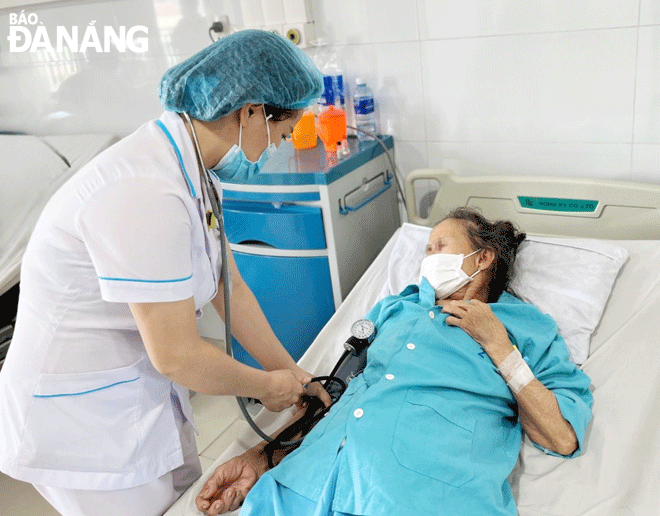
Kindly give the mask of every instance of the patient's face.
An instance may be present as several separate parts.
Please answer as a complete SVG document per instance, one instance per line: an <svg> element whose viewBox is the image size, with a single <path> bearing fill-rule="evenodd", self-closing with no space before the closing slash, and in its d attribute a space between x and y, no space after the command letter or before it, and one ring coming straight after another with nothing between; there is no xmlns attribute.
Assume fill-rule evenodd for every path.
<svg viewBox="0 0 660 516"><path fill-rule="evenodd" d="M467 255L474 251L469 241L466 233L461 222L454 219L446 219L435 227L431 232L427 246L426 256L437 253L460 254ZM466 263L462 264L465 268Z"/></svg>
<svg viewBox="0 0 660 516"><path fill-rule="evenodd" d="M454 219L446 219L435 227L431 232L427 246L426 253L427 256L440 253L455 254L462 254L466 256L476 250L472 246L461 222ZM450 295L448 299L462 299L475 297L477 292L483 284L484 277L477 277L476 282L471 282L462 287ZM478 253L464 259L462 266L463 271L469 276L473 275L478 267L479 253ZM439 300L436 304L441 304L447 300ZM485 301L487 298L487 293L483 300Z"/></svg>

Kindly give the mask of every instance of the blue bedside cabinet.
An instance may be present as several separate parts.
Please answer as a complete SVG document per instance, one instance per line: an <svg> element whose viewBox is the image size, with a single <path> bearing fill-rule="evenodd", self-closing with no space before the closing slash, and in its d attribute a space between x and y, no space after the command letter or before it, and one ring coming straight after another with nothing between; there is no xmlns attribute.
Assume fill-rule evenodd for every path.
<svg viewBox="0 0 660 516"><path fill-rule="evenodd" d="M263 168L249 183L223 183L223 211L227 236L241 275L252 290L276 335L297 362L342 301L400 224L395 181L389 161L382 148L374 142L360 143L349 137L351 152L348 157L338 162L326 154L321 144L312 149L297 152L289 142L284 142ZM199 322L200 334L204 337L221 340L224 336L222 322L210 305ZM259 366L234 338L233 349L235 357L247 365ZM382 136L386 145L393 154L393 139L389 136Z"/></svg>

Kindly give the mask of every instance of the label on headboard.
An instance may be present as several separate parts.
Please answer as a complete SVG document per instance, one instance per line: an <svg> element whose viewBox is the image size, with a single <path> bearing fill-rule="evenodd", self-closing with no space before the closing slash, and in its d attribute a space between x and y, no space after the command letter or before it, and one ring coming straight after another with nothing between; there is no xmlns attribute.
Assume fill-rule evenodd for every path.
<svg viewBox="0 0 660 516"><path fill-rule="evenodd" d="M537 197L533 197L517 196L521 207L529 209L559 212L569 212L592 213L596 211L598 201L593 200L557 198Z"/></svg>

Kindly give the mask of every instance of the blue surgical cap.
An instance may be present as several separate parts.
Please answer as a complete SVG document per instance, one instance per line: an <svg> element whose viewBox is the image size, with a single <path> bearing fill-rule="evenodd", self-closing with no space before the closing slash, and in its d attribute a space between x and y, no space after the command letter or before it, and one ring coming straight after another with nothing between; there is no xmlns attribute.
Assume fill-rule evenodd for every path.
<svg viewBox="0 0 660 516"><path fill-rule="evenodd" d="M323 87L322 75L309 57L289 40L271 32L259 30L244 30L222 38L191 57L167 70L160 83L159 96L163 107L168 111L185 112L197 119L207 121L215 120L241 108L245 103L265 104L284 109L302 109L321 95Z"/></svg>

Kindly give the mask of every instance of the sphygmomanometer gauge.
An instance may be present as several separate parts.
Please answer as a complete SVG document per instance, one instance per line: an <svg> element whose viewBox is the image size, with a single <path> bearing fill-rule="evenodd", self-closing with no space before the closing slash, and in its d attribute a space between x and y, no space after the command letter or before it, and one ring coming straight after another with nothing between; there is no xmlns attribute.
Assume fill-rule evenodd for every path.
<svg viewBox="0 0 660 516"><path fill-rule="evenodd" d="M351 332L353 336L359 339L364 340L369 340L370 343L373 338L375 333L375 327L373 323L368 319L360 319L353 324L351 328Z"/></svg>
<svg viewBox="0 0 660 516"><path fill-rule="evenodd" d="M344 345L345 349L355 355L357 355L373 341L376 332L374 324L369 319L361 319L352 324L351 331L352 336L348 339Z"/></svg>

